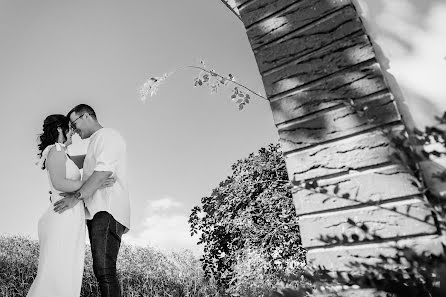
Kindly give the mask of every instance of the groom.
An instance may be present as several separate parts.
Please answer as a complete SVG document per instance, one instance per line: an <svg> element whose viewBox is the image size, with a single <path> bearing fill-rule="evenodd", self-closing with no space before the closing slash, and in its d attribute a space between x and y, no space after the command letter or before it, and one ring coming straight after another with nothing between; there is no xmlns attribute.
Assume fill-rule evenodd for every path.
<svg viewBox="0 0 446 297"><path fill-rule="evenodd" d="M87 223L93 261L93 270L98 281L102 297L120 297L121 293L116 271L116 263L121 241L121 236L129 230L130 224L130 207L126 171L126 145L124 140L118 132L110 128L105 128L100 125L93 109L89 105L81 104L72 109L67 116L74 131L83 139L91 138L83 165L83 186L77 191L73 193L61 193L64 198L55 203L54 211L61 213L77 204L81 199L85 203ZM100 189L103 182L110 177L114 177L116 181L112 187Z"/></svg>

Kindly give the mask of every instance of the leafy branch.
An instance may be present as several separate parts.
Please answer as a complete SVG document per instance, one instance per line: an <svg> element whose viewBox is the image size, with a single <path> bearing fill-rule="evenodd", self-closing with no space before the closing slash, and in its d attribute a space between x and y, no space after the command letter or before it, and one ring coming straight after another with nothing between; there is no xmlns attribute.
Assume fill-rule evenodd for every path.
<svg viewBox="0 0 446 297"><path fill-rule="evenodd" d="M212 94L217 93L220 87L226 87L233 86L231 90L232 91L231 100L238 105L239 110L243 109L245 105L249 104L251 98L250 93L262 99L267 101L266 97L242 84L237 82L235 78L232 74L228 74L226 77L218 73L214 70L207 69L204 61L200 61L200 66L192 65L185 66L172 72L166 73L159 77L151 77L140 87L139 92L141 101L145 102L150 94L151 98L157 93L160 86L164 81L178 71L186 69L194 69L199 70L198 76L194 78L194 87L208 86Z"/></svg>

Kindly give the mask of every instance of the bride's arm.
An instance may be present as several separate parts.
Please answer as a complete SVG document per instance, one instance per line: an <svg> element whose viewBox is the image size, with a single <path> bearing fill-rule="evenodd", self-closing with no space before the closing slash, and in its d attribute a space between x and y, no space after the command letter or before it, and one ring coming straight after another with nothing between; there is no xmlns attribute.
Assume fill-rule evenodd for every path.
<svg viewBox="0 0 446 297"><path fill-rule="evenodd" d="M66 154L62 151L57 151L55 147L53 147L48 154L46 162L46 166L48 170L52 184L56 190L64 192L73 192L78 190L82 186L83 182L80 180L71 180L66 178Z"/></svg>
<svg viewBox="0 0 446 297"><path fill-rule="evenodd" d="M84 158L85 160L85 155L81 155L71 156L70 154L70 159L74 162L79 169L82 169L83 168Z"/></svg>

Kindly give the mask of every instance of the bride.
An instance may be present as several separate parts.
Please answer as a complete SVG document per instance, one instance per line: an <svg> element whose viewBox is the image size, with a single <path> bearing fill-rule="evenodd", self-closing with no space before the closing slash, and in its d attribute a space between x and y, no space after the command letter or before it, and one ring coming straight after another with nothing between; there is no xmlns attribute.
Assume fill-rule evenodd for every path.
<svg viewBox="0 0 446 297"><path fill-rule="evenodd" d="M40 142L38 146L40 159L37 164L47 172L51 196L48 208L38 221L39 259L37 274L26 297L79 297L81 289L85 251L85 235L86 229L84 205L80 200L74 207L60 214L53 210L53 204L62 198L58 193L65 192L73 192L79 189L82 185L80 169L82 168L84 156L70 157L67 153L67 148L71 143L71 138L73 131L69 129L69 120L63 115L56 114L46 117L43 126L43 132L40 136ZM108 187L114 183L114 179L110 178L101 187Z"/></svg>

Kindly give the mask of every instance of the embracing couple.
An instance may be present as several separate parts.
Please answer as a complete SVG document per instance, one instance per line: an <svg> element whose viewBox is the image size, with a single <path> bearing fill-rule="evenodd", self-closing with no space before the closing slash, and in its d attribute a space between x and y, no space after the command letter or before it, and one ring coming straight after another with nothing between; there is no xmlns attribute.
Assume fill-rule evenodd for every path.
<svg viewBox="0 0 446 297"><path fill-rule="evenodd" d="M50 115L44 120L43 132L40 136L39 153L40 158L38 165L47 172L50 189L50 206L38 221L38 233L40 249L37 275L26 297L80 297L85 255L85 231L87 225L93 260L93 270L99 284L102 297L121 296L120 287L116 272L116 263L122 235L128 231L130 226L130 207L126 173L126 143L118 132L112 129L102 127L98 121L94 110L89 105L81 104L72 109L67 115ZM71 137L75 132L83 139L91 138L86 155L78 156L68 156L67 148L71 143ZM80 168L83 172L81 178Z"/></svg>

